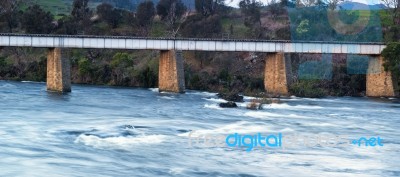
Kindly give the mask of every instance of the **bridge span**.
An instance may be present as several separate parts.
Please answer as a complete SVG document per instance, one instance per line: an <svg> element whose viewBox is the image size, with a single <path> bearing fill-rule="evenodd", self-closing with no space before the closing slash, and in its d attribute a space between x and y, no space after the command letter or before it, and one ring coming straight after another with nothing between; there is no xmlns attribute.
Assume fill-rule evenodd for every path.
<svg viewBox="0 0 400 177"><path fill-rule="evenodd" d="M227 39L210 39L188 38L156 38L117 36L96 36L78 35L74 36L68 35L56 35L0 34L0 46L19 47L32 47L55 48L81 48L104 49L117 49L140 50L168 50L191 51L209 51L246 52L263 52L302 53L324 53L337 54L342 53L351 54L374 55L379 55L386 46L382 43L376 43L336 42L308 41L261 40L249 40Z"/></svg>
<svg viewBox="0 0 400 177"><path fill-rule="evenodd" d="M382 66L383 59L379 55L386 46L382 43L333 42L311 41L256 40L222 39L175 38L157 38L118 36L99 36L77 35L51 35L29 34L0 34L0 47L28 47L49 48L47 66L47 84L48 90L67 92L71 91L71 77L69 60L61 56L61 49L66 48L109 49L140 50L160 50L159 83L160 91L183 92L185 88L184 81L183 60L178 51L209 51L242 52L261 52L268 53L266 60L265 71L265 88L267 92L285 95L289 94L288 86L290 83L290 62L284 59L284 53L303 53L326 54L349 54L366 55L371 56L369 60L369 70L376 71L367 73L367 96L395 96L395 90L392 80L391 74L383 71Z"/></svg>

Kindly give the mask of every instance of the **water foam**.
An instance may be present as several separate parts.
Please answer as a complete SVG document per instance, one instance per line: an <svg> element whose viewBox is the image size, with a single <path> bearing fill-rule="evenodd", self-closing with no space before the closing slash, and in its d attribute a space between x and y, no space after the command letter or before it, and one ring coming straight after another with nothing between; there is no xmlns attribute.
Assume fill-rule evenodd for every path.
<svg viewBox="0 0 400 177"><path fill-rule="evenodd" d="M287 109L296 110L313 109L324 109L323 107L319 106L303 105L298 105L292 106L285 103L281 104L274 104L264 105L263 108L281 109Z"/></svg>
<svg viewBox="0 0 400 177"><path fill-rule="evenodd" d="M123 137L125 136L109 137L103 138L93 135L87 135L83 134L79 136L78 136L74 142L78 144L82 144L96 148L101 148L122 149L126 149L133 146L137 145L150 144L159 144L165 141L167 136L163 135L142 135L134 137L133 136L129 136Z"/></svg>
<svg viewBox="0 0 400 177"><path fill-rule="evenodd" d="M206 92L192 92L188 91L190 92L186 92L186 94L193 95L197 95L210 97L218 95L216 94L218 93Z"/></svg>
<svg viewBox="0 0 400 177"><path fill-rule="evenodd" d="M159 88L149 88L150 91L155 92L159 92Z"/></svg>
<svg viewBox="0 0 400 177"><path fill-rule="evenodd" d="M159 98L171 100L176 99L175 97L169 96L162 96Z"/></svg>
<svg viewBox="0 0 400 177"><path fill-rule="evenodd" d="M17 86L12 84L6 83L2 85L0 85L0 88L17 88Z"/></svg>
<svg viewBox="0 0 400 177"><path fill-rule="evenodd" d="M223 99L213 98L202 98L205 100L218 103L222 103L227 102L227 101Z"/></svg>
<svg viewBox="0 0 400 177"><path fill-rule="evenodd" d="M305 116L302 116L294 114L286 114L288 115L282 114L278 114L267 112L255 111L251 111L243 114L245 116L256 118L264 119L273 118L309 118Z"/></svg>
<svg viewBox="0 0 400 177"><path fill-rule="evenodd" d="M256 124L245 121L241 121L212 129L208 129L196 130L192 131L191 137L197 137L203 135L221 135L235 133L239 133L243 134L248 133L268 132L272 130L273 129L269 126L265 124ZM185 132L187 133L178 134L178 136L184 137L188 137L191 132Z"/></svg>
<svg viewBox="0 0 400 177"><path fill-rule="evenodd" d="M222 110L224 109L219 106L220 105L212 104L206 104L205 103L204 108L214 109L218 110Z"/></svg>

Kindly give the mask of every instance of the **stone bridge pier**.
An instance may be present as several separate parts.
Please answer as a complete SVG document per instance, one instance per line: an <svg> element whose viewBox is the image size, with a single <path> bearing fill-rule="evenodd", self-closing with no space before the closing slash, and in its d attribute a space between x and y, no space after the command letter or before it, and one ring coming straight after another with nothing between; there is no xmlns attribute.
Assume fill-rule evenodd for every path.
<svg viewBox="0 0 400 177"><path fill-rule="evenodd" d="M159 71L159 91L161 92L165 91L167 92L184 93L185 91L184 68L184 63L181 51L169 50L163 51L165 50L161 51L160 50Z"/></svg>
<svg viewBox="0 0 400 177"><path fill-rule="evenodd" d="M289 95L289 85L291 82L291 63L290 59L286 59L284 55L284 53L268 53L265 60L264 86L267 93L269 93L279 95Z"/></svg>
<svg viewBox="0 0 400 177"><path fill-rule="evenodd" d="M398 95L398 86L397 79L392 77L392 76L391 72L386 72L384 69L383 65L384 61L382 56L376 55L378 56L371 56L369 59L369 63L366 82L366 95L372 97L393 97Z"/></svg>
<svg viewBox="0 0 400 177"><path fill-rule="evenodd" d="M62 49L58 48L51 48L48 50L47 59L47 90L49 91L64 92L71 92L71 72L70 63L69 59L62 56Z"/></svg>

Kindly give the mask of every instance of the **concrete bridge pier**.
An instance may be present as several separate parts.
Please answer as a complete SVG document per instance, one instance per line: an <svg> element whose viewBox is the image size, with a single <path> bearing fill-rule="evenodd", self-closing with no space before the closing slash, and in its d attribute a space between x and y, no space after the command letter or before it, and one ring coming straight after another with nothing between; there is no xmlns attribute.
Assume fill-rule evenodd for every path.
<svg viewBox="0 0 400 177"><path fill-rule="evenodd" d="M268 53L266 58L265 60L265 64L264 83L266 92L268 93L280 95L289 95L289 89L288 87L290 83L291 75L291 64L290 59L285 59L284 53Z"/></svg>
<svg viewBox="0 0 400 177"><path fill-rule="evenodd" d="M64 92L71 92L71 78L70 61L66 58L62 57L62 52L60 48L51 48L48 50L47 61L47 90L49 91Z"/></svg>
<svg viewBox="0 0 400 177"><path fill-rule="evenodd" d="M393 97L398 95L398 85L397 80L393 78L391 72L385 72L383 65L384 61L383 62L383 57L378 55L379 56L371 56L369 59L369 63L367 76L366 83L366 95L372 97Z"/></svg>
<svg viewBox="0 0 400 177"><path fill-rule="evenodd" d="M167 92L184 93L185 91L184 68L184 66L182 54L180 51L170 50L165 51L165 50L160 52L159 71L159 91L161 92L165 91Z"/></svg>

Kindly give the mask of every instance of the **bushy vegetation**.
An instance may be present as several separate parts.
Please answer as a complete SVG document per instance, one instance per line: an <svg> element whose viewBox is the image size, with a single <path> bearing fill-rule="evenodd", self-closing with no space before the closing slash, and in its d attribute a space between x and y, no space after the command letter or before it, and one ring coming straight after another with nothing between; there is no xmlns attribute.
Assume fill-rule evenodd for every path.
<svg viewBox="0 0 400 177"><path fill-rule="evenodd" d="M399 84L400 82L400 42L391 42L393 43L389 43L386 48L382 51L382 55L384 58L385 63L383 64L386 71L390 71L394 77L393 80L393 81L398 82L394 84Z"/></svg>
<svg viewBox="0 0 400 177"><path fill-rule="evenodd" d="M386 62L384 64L386 71L390 71L394 74L396 75L400 75L400 42L391 42L393 43L389 43L386 48L382 51L382 55L386 60Z"/></svg>
<svg viewBox="0 0 400 177"><path fill-rule="evenodd" d="M295 83L291 85L290 92L297 96L303 97L318 98L326 96L328 93L323 89L319 86L319 80L302 80L302 81Z"/></svg>

